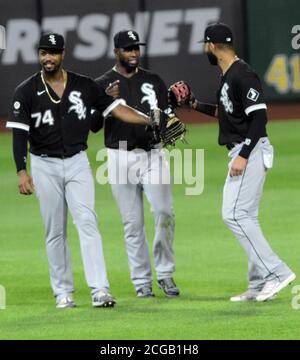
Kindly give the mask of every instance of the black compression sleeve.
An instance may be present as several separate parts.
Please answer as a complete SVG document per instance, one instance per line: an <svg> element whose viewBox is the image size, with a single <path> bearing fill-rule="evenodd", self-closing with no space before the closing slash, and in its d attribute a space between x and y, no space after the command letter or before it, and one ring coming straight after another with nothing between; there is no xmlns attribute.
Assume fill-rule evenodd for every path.
<svg viewBox="0 0 300 360"><path fill-rule="evenodd" d="M261 137L263 137L267 136L266 132L267 114L266 110L264 109L260 109L262 110L257 110L253 112L249 115L251 123L246 138L245 143L242 148L239 154L242 158L248 159L252 150L253 150L258 141Z"/></svg>
<svg viewBox="0 0 300 360"><path fill-rule="evenodd" d="M206 103L200 102L197 99L196 101L196 107L193 109L195 110L202 113L207 114L207 115L215 117L217 106L218 105Z"/></svg>
<svg viewBox="0 0 300 360"><path fill-rule="evenodd" d="M98 110L94 110L91 115L91 121L90 130L94 133L96 133L102 129L104 124L104 119L102 115L100 114Z"/></svg>
<svg viewBox="0 0 300 360"><path fill-rule="evenodd" d="M26 170L27 151L28 133L27 131L19 129L13 129L13 151L14 159L16 164L17 172L21 170Z"/></svg>

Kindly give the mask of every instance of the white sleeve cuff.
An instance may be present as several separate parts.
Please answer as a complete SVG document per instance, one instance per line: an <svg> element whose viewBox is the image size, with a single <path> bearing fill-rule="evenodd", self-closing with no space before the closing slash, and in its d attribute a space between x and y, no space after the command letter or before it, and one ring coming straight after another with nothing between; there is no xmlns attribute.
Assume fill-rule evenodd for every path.
<svg viewBox="0 0 300 360"><path fill-rule="evenodd" d="M117 99L109 105L103 112L102 114L105 119L111 112L114 108L121 104L122 105L126 105L126 101L123 99Z"/></svg>
<svg viewBox="0 0 300 360"><path fill-rule="evenodd" d="M247 116L252 112L257 110L266 109L267 109L267 107L265 103L261 104L259 104L253 105L245 109L245 112Z"/></svg>
<svg viewBox="0 0 300 360"><path fill-rule="evenodd" d="M21 129L29 132L30 127L28 127L30 126L22 123L16 122L9 122L9 120L6 124L6 127L9 128Z"/></svg>

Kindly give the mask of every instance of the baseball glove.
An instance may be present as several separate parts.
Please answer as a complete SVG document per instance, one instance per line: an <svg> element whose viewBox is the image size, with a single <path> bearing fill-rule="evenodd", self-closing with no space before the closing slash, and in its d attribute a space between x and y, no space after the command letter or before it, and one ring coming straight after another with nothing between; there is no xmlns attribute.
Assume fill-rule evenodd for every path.
<svg viewBox="0 0 300 360"><path fill-rule="evenodd" d="M169 105L175 108L183 105L187 105L191 107L195 99L190 87L185 81L178 81L170 86L168 90Z"/></svg>
<svg viewBox="0 0 300 360"><path fill-rule="evenodd" d="M150 111L150 116L152 123L153 135L154 139L158 142L162 142L163 146L174 145L178 139L183 140L185 136L186 128L185 124L181 122L179 118L177 118L173 112L166 113L159 109L155 109Z"/></svg>

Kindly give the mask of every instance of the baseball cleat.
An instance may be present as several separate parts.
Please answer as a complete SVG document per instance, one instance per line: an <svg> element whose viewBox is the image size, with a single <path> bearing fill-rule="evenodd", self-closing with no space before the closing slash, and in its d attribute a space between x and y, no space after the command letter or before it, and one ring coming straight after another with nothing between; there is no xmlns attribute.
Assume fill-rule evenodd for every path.
<svg viewBox="0 0 300 360"><path fill-rule="evenodd" d="M281 281L277 279L270 281L266 282L265 286L263 288L256 298L256 300L260 302L265 301L269 299L273 296L278 293L293 281L295 280L296 276L294 273L291 273L285 280Z"/></svg>
<svg viewBox="0 0 300 360"><path fill-rule="evenodd" d="M137 297L142 298L154 297L155 295L152 291L152 287L150 286L144 286L136 290L136 293Z"/></svg>
<svg viewBox="0 0 300 360"><path fill-rule="evenodd" d="M160 289L162 289L167 297L175 297L180 295L180 291L176 286L175 282L174 282L173 278L166 278L164 279L158 280L158 285Z"/></svg>
<svg viewBox="0 0 300 360"><path fill-rule="evenodd" d="M56 308L71 308L76 307L76 305L72 298L69 296L68 296L61 298L56 304Z"/></svg>
<svg viewBox="0 0 300 360"><path fill-rule="evenodd" d="M242 302L256 300L256 298L259 293L259 291L248 290L243 293L235 296L230 297L230 301L233 302Z"/></svg>
<svg viewBox="0 0 300 360"><path fill-rule="evenodd" d="M116 301L115 299L110 293L102 291L98 291L95 295L92 296L92 303L93 307L106 307L104 308L110 307L114 307L115 303L116 305Z"/></svg>
<svg viewBox="0 0 300 360"><path fill-rule="evenodd" d="M231 302L241 302L252 301L256 300L256 298L260 292L259 291L247 290L247 291L239 295L233 296L230 299ZM273 300L277 295L277 293L270 298L267 300Z"/></svg>

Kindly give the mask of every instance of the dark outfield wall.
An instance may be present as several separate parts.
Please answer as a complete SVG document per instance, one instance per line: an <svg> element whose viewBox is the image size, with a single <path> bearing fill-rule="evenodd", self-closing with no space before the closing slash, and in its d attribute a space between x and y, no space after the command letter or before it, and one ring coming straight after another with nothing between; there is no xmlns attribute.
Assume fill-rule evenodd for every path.
<svg viewBox="0 0 300 360"><path fill-rule="evenodd" d="M264 92L267 99L272 100L300 100L300 0L248 0L248 20L249 48L250 62L260 75L263 81L264 87Z"/></svg>
<svg viewBox="0 0 300 360"><path fill-rule="evenodd" d="M243 6L244 2L240 0L187 0L183 2L178 0L97 0L62 0L58 1L18 0L8 1L0 0L0 24L6 26L7 36L7 48L0 56L0 115L6 115L12 94L16 85L38 70L36 47L41 31L54 31L64 34L67 44L67 53L65 63L66 68L95 77L100 75L113 65L113 35L118 31L125 28L135 28L139 33L141 38L147 42L146 53L143 62L144 66L160 74L168 85L175 81L182 79L189 81L198 97L206 101L213 101L219 75L218 70L209 66L201 45L196 42L203 37L204 28L211 22L222 21L231 25L234 30L237 50L240 56L244 55L243 29L244 25Z"/></svg>

